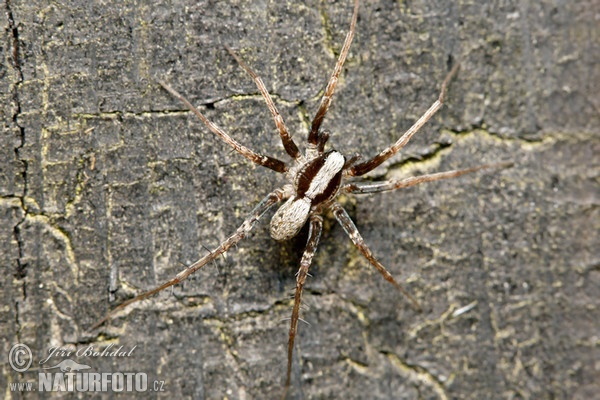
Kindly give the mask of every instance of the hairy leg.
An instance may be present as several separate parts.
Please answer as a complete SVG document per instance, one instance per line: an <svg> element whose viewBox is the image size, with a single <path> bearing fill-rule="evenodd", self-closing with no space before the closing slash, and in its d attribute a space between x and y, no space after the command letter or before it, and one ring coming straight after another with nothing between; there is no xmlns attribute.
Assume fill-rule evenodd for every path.
<svg viewBox="0 0 600 400"><path fill-rule="evenodd" d="M283 120L261 78L240 58L237 55L229 46L224 46L227 50L247 73L250 75L255 82L265 101L272 115L279 132L285 150L292 158L299 161L303 158L297 146L291 137Z"/></svg>
<svg viewBox="0 0 600 400"><path fill-rule="evenodd" d="M350 183L345 185L342 189L348 193L362 194L389 191L417 185L421 183L458 177L465 174L474 172L485 169L498 168L506 168L512 166L513 162L503 162L505 163L487 164L458 170L454 170L417 176L399 180L392 180L374 183Z"/></svg>
<svg viewBox="0 0 600 400"><path fill-rule="evenodd" d="M409 299L412 304L418 311L422 310L418 302L399 284L387 270L373 255L371 251L365 243L357 228L345 210L340 204L336 202L331 207L332 210L335 217L354 244L368 261L378 270L387 281L391 283L403 294Z"/></svg>
<svg viewBox="0 0 600 400"><path fill-rule="evenodd" d="M159 81L160 85L172 95L178 99L191 111L214 133L221 138L224 142L228 144L237 152L252 162L268 168L280 173L286 172L288 168L286 164L282 161L272 157L259 154L244 146L230 136L217 125L209 120L182 95L166 83L162 81Z"/></svg>
<svg viewBox="0 0 600 400"><path fill-rule="evenodd" d="M319 130L331 103L337 82L354 36L358 13L359 1L355 0L353 14L350 29L347 35L338 59L323 96L318 110L313 120L310 132L308 138L308 143L316 146L319 142Z"/></svg>
<svg viewBox="0 0 600 400"><path fill-rule="evenodd" d="M114 314L118 311L133 303L143 300L157 293L186 279L192 274L205 265L213 261L245 237L264 213L286 196L286 191L283 189L277 189L268 195L254 208L250 214L238 229L234 233L218 246L206 255L183 270L170 280L165 283L124 302L112 310L103 318L90 328L94 330L105 322L111 319Z"/></svg>
<svg viewBox="0 0 600 400"><path fill-rule="evenodd" d="M303 288L308 274L308 270L310 266L319 241L322 229L323 218L320 215L314 214L310 216L309 227L309 235L307 243L301 262L299 270L297 274L297 278L292 315L289 333L286 381L283 397L284 399L289 388L291 379L292 359L295 339L299 317L299 313L301 305L302 295Z"/></svg>
<svg viewBox="0 0 600 400"><path fill-rule="evenodd" d="M374 169L395 154L407 144L414 134L418 132L421 127L442 107L446 93L448 83L457 72L460 64L457 63L448 74L443 81L439 97L430 107L398 140L398 141L391 146L385 149L369 160L356 164L348 171L348 175L353 176L360 176Z"/></svg>

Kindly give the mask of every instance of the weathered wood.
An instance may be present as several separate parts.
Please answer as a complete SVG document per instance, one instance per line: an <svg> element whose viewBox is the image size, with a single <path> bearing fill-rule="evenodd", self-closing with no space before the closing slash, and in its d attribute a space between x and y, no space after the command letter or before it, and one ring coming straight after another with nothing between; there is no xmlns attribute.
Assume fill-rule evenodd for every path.
<svg viewBox="0 0 600 400"><path fill-rule="evenodd" d="M267 220L215 266L208 266L185 284L131 309L97 333L86 329L121 301L171 277L233 231L257 202L280 182L278 174L252 166L230 150L156 83L162 78L202 108L202 112L248 148L283 159L286 155L271 116L253 82L222 46L228 44L262 77L296 142L303 142L349 25L352 1L295 3L275 2L59 2L6 0L3 14L0 77L3 130L0 162L1 254L5 275L1 285L0 335L4 355L14 342L28 343L38 363L53 345L104 348L110 344L136 349L128 358L74 358L100 372L147 372L150 378L165 381L165 393L149 393L144 397L259 399L278 397L284 378L290 297L303 239L280 245L269 238ZM364 260L332 218L328 218L305 290L307 309L299 330L291 398L400 399L430 398L443 399L586 399L599 392L598 348L600 237L599 32L594 2L527 1L451 3L438 1L369 1L361 5L356 36L324 126L331 132L330 145L348 155L358 152L369 157L394 141L435 99L452 57L461 60L461 70L449 89L445 107L400 154L369 175L372 179L386 179L503 161L515 161L513 169L482 173L380 195L349 197L345 205L374 253L426 309L420 315ZM16 373L3 362L0 384L37 380L37 372ZM473 302L477 306L453 319L452 312ZM23 398L45 397L36 391Z"/></svg>

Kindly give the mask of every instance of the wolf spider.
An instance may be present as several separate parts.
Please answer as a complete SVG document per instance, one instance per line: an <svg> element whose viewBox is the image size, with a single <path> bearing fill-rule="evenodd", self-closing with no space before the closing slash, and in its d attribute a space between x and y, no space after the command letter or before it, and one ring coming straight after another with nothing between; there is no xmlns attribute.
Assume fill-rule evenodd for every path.
<svg viewBox="0 0 600 400"><path fill-rule="evenodd" d="M206 117L185 98L165 82L158 81L163 88L178 99L212 131L237 152L252 162L284 175L288 183L276 189L263 198L233 234L206 255L180 272L172 279L157 287L124 302L114 309L92 328L96 328L111 318L114 313L130 304L147 298L169 287L181 282L202 267L216 259L245 237L261 217L276 204L285 200L272 217L270 225L270 236L279 242L295 237L308 220L308 237L297 275L287 351L287 367L284 397L290 385L293 349L298 325L302 294L308 272L322 232L324 211L330 210L358 250L383 277L400 291L411 302L413 307L420 311L419 304L392 276L374 256L346 211L336 199L340 193L363 194L395 190L427 182L456 177L483 169L508 167L510 163L487 164L474 167L375 183L347 182L348 178L363 175L372 170L394 155L407 144L414 134L442 107L449 82L458 70L459 64L455 64L442 83L439 97L419 119L392 145L366 161L359 162L360 156L346 157L336 150L324 151L330 134L320 127L329 108L336 85L354 36L357 19L359 0L355 0L351 24L338 59L310 128L304 155L290 135L283 120L261 78L226 45L225 48L237 62L254 80L272 115L285 150L293 161L291 165L275 158L257 153L239 143Z"/></svg>

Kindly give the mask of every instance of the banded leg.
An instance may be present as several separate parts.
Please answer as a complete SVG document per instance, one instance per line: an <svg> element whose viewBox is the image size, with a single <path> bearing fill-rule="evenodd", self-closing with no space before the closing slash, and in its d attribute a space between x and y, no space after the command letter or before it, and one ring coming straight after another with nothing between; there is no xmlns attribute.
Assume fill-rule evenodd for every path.
<svg viewBox="0 0 600 400"><path fill-rule="evenodd" d="M395 154L407 144L414 134L418 132L421 127L442 107L447 90L447 86L449 82L458 70L460 64L456 63L443 81L439 97L421 117L391 146L385 149L371 159L355 165L349 170L348 175L353 176L360 176L372 170Z"/></svg>
<svg viewBox="0 0 600 400"><path fill-rule="evenodd" d="M474 172L485 169L498 168L506 168L512 166L513 162L503 162L505 163L487 164L459 170L454 170L424 175L398 180L392 180L374 183L350 183L343 186L342 190L348 193L362 194L389 191L417 185L424 182L429 182L433 181L458 177L465 174Z"/></svg>
<svg viewBox="0 0 600 400"><path fill-rule="evenodd" d="M371 251L365 243L357 228L345 210L340 204L336 202L331 207L333 213L335 217L354 244L368 261L379 271L386 280L394 285L402 294L408 298L417 311L422 311L422 309L417 301L399 284L387 270L373 255Z"/></svg>
<svg viewBox="0 0 600 400"><path fill-rule="evenodd" d="M227 50L240 65L252 78L255 82L265 101L272 115L279 133L285 150L294 160L299 160L303 157L297 146L291 137L283 120L261 78L240 58L237 55L229 46L224 46Z"/></svg>
<svg viewBox="0 0 600 400"><path fill-rule="evenodd" d="M319 215L313 214L310 216L308 241L303 254L296 280L297 280L290 328L289 333L286 381L283 397L284 399L289 388L291 379L292 359L295 339L299 317L303 288L308 274L308 270L310 266L319 241L322 229L323 218Z"/></svg>
<svg viewBox="0 0 600 400"><path fill-rule="evenodd" d="M181 282L186 279L192 274L205 265L213 261L245 237L261 217L267 211L274 205L286 197L286 191L283 189L278 189L268 195L254 208L250 214L238 229L215 249L180 272L172 279L157 287L124 302L112 310L102 319L92 326L91 330L95 329L107 321L118 311L133 303L143 300L169 287Z"/></svg>
<svg viewBox="0 0 600 400"><path fill-rule="evenodd" d="M316 145L320 142L319 137L319 129L330 106L337 82L354 36L358 13L359 1L355 0L354 9L350 28L347 34L340 54L323 96L318 110L313 120L310 132L308 138L308 142L313 145Z"/></svg>
<svg viewBox="0 0 600 400"><path fill-rule="evenodd" d="M174 89L163 81L159 81L160 85L172 95L178 99L191 111L214 133L221 138L224 142L228 144L237 152L249 160L257 164L268 168L280 173L286 172L288 168L286 164L282 161L272 157L259 154L246 147L238 142L230 136L217 125L209 120L195 107L184 97Z"/></svg>

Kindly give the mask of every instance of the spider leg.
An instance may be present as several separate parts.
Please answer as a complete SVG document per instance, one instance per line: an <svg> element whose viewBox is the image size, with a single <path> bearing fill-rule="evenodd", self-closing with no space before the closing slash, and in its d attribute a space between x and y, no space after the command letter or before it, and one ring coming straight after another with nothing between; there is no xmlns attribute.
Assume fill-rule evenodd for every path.
<svg viewBox="0 0 600 400"><path fill-rule="evenodd" d="M355 165L348 171L348 175L353 176L360 176L372 170L395 154L407 144L414 134L418 132L421 127L442 107L446 93L448 84L451 79L457 72L460 65L458 62L454 66L443 81L439 97L421 117L391 146L385 149L375 156L368 160Z"/></svg>
<svg viewBox="0 0 600 400"><path fill-rule="evenodd" d="M159 81L159 84L172 95L178 99L191 111L213 132L240 154L249 160L257 164L268 168L280 173L286 172L288 168L286 164L282 161L272 157L259 154L241 144L230 136L217 125L209 120L195 107L184 97L169 85L163 81Z"/></svg>
<svg viewBox="0 0 600 400"><path fill-rule="evenodd" d="M317 214L310 215L309 235L305 250L303 254L296 280L296 285L293 308L289 333L286 380L284 392L282 398L285 398L290 385L291 378L292 360L295 338L297 331L299 317L299 313L301 306L302 293L305 282L308 275L308 271L318 244L322 230L323 218Z"/></svg>
<svg viewBox="0 0 600 400"><path fill-rule="evenodd" d="M498 168L506 168L512 166L513 162L503 162L505 163L487 164L459 170L454 170L418 176L397 180L392 180L374 183L350 183L343 186L342 190L348 193L362 194L389 191L417 185L424 182L429 182L433 181L458 177L465 174L485 169Z"/></svg>
<svg viewBox="0 0 600 400"><path fill-rule="evenodd" d="M294 159L300 161L302 156L297 146L291 137L283 120L261 78L240 58L238 56L229 46L225 45L226 49L247 73L253 78L267 105L272 115L279 132L285 151Z"/></svg>
<svg viewBox="0 0 600 400"><path fill-rule="evenodd" d="M310 132L308 138L308 143L314 145L318 145L320 141L319 129L330 106L337 82L350 47L355 31L359 5L359 1L355 0L353 14L350 29L347 34L341 51L334 69L324 93L318 110L313 120Z"/></svg>
<svg viewBox="0 0 600 400"><path fill-rule="evenodd" d="M399 284L387 270L373 255L371 251L365 243L357 228L343 207L339 203L335 202L331 207L333 213L335 217L354 244L368 261L378 270L387 281L391 283L403 294L408 298L417 311L422 311L422 309L417 301Z"/></svg>
<svg viewBox="0 0 600 400"><path fill-rule="evenodd" d="M118 311L133 303L143 300L153 295L186 279L192 274L199 269L217 258L245 237L264 213L281 200L288 196L285 188L278 189L267 195L252 211L237 230L217 247L201 258L180 272L172 279L155 288L126 301L113 309L103 318L91 327L92 331L110 319Z"/></svg>

